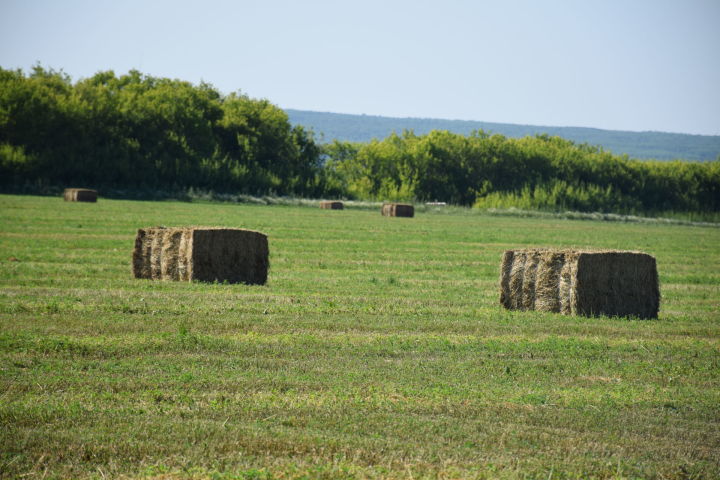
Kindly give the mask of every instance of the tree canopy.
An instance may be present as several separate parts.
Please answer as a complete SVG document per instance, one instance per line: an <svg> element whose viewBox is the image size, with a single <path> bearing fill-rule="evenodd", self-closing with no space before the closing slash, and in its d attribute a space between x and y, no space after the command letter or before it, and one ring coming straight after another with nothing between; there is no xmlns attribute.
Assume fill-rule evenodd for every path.
<svg viewBox="0 0 720 480"><path fill-rule="evenodd" d="M107 187L141 190L198 188L228 193L267 194L393 200L442 201L460 205L486 207L511 207L638 213L673 211L717 212L720 208L720 160L705 163L640 161L612 154L601 148L546 135L510 138L477 130L466 136L437 129L421 136L409 131L364 143L336 141L320 146L311 131L290 124L286 112L264 99L253 99L240 93L222 94L209 84L153 77L134 70L119 76L108 70L74 83L63 73L36 66L29 74L0 68L0 188L7 190L18 184Z"/></svg>
<svg viewBox="0 0 720 480"><path fill-rule="evenodd" d="M477 131L467 136L441 131L434 131L421 137L407 131L400 135L394 134L381 141L376 140L365 144L332 143L326 148L328 177L342 180L338 187L359 198L437 200L454 204L487 207L512 207L593 211L647 213L666 211L696 211L715 212L720 210L720 162L697 163L676 161L668 162L631 160L624 156L616 156L599 148L545 135L515 139Z"/></svg>
<svg viewBox="0 0 720 480"><path fill-rule="evenodd" d="M192 85L188 82L144 75L135 70L117 77L112 71L102 72L74 84L62 73L36 67L27 77L20 71L0 70L0 174L5 182L28 180L57 184L82 183L90 185L125 186L144 188L176 186L277 194L316 195L323 191L318 183L319 154L311 133L298 126L292 127L285 112L268 101L253 99L238 93L223 96L209 84Z"/></svg>

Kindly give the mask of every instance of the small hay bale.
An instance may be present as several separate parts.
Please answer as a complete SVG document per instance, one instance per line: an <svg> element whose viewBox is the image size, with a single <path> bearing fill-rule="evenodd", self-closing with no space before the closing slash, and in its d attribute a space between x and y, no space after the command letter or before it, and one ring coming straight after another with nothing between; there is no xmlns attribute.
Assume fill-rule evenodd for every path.
<svg viewBox="0 0 720 480"><path fill-rule="evenodd" d="M339 201L321 201L320 204L320 209L343 210L344 206L343 202Z"/></svg>
<svg viewBox="0 0 720 480"><path fill-rule="evenodd" d="M408 204L392 203L383 204L381 212L383 216L400 217L414 217L414 209L413 205Z"/></svg>
<svg viewBox="0 0 720 480"><path fill-rule="evenodd" d="M135 278L163 280L218 282L257 284L266 284L269 265L269 253L267 236L259 232L242 229L196 227L175 228L153 227L138 230L133 253L133 274Z"/></svg>
<svg viewBox="0 0 720 480"><path fill-rule="evenodd" d="M97 202L98 194L96 190L87 189L81 188L66 188L64 191L64 200L74 202Z"/></svg>
<svg viewBox="0 0 720 480"><path fill-rule="evenodd" d="M657 318L660 300L658 277L655 257L641 252L607 250L541 249L507 250L503 255L500 276L500 302L506 309L533 310L587 316L633 316L641 318Z"/></svg>

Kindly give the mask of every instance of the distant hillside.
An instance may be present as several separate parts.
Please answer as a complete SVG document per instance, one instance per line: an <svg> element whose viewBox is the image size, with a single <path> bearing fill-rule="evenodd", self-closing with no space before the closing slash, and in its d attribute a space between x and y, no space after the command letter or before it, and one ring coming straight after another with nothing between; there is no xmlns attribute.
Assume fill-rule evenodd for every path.
<svg viewBox="0 0 720 480"><path fill-rule="evenodd" d="M324 143L336 139L345 141L366 142L374 138L381 139L386 137L394 131L401 134L403 130L412 130L417 134L425 134L432 130L446 130L463 135L481 129L490 133L497 133L510 137L523 137L528 135L545 134L562 137L575 142L601 146L605 149L617 154L626 154L632 158L666 160L679 159L695 161L707 161L716 160L720 154L720 136L694 135L658 132L629 132L576 127L551 127L494 123L474 121L410 118L398 118L364 115L343 114L286 109L292 124L311 128Z"/></svg>

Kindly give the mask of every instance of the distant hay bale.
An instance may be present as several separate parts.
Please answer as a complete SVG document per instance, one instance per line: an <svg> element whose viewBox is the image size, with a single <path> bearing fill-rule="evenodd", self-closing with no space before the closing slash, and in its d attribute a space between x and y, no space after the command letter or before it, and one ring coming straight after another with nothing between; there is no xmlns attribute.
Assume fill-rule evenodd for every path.
<svg viewBox="0 0 720 480"><path fill-rule="evenodd" d="M339 201L321 201L320 204L320 208L323 209L343 210L344 206L343 202Z"/></svg>
<svg viewBox="0 0 720 480"><path fill-rule="evenodd" d="M259 232L241 229L193 227L177 228L153 227L138 230L133 253L133 273L136 278L187 281L220 282L258 284L266 284L269 265L269 253L267 236Z"/></svg>
<svg viewBox="0 0 720 480"><path fill-rule="evenodd" d="M409 204L391 203L382 204L382 208L381 212L383 216L402 217L414 217L414 206Z"/></svg>
<svg viewBox="0 0 720 480"><path fill-rule="evenodd" d="M605 250L543 249L506 250L502 259L500 278L500 303L507 309L544 311L575 315L594 316L600 315L615 316L635 316L641 318L657 318L660 300L657 268L655 257L641 252Z"/></svg>
<svg viewBox="0 0 720 480"><path fill-rule="evenodd" d="M97 202L98 194L96 190L87 189L79 188L66 188L64 191L64 200L74 202Z"/></svg>

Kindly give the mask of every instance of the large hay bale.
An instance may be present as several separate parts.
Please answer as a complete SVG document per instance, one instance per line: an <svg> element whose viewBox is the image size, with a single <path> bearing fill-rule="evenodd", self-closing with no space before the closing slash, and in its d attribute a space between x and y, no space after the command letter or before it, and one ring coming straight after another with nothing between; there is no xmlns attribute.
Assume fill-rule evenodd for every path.
<svg viewBox="0 0 720 480"><path fill-rule="evenodd" d="M588 250L521 249L505 251L502 259L500 279L500 302L507 309L534 310L586 316L635 316L641 318L657 318L660 299L656 258L642 252L603 250L594 251Z"/></svg>
<svg viewBox="0 0 720 480"><path fill-rule="evenodd" d="M98 194L96 190L87 189L81 188L66 188L64 191L64 201L83 202L97 202Z"/></svg>
<svg viewBox="0 0 720 480"><path fill-rule="evenodd" d="M402 217L414 217L414 209L413 205L408 204L392 203L383 204L381 212L383 216Z"/></svg>
<svg viewBox="0 0 720 480"><path fill-rule="evenodd" d="M339 201L321 201L320 204L320 208L323 209L328 209L343 210L344 206L343 202Z"/></svg>
<svg viewBox="0 0 720 480"><path fill-rule="evenodd" d="M177 228L153 227L138 230L133 253L133 273L136 278L189 281L221 282L257 284L266 284L269 264L269 253L267 236L259 232L241 229L194 227Z"/></svg>

